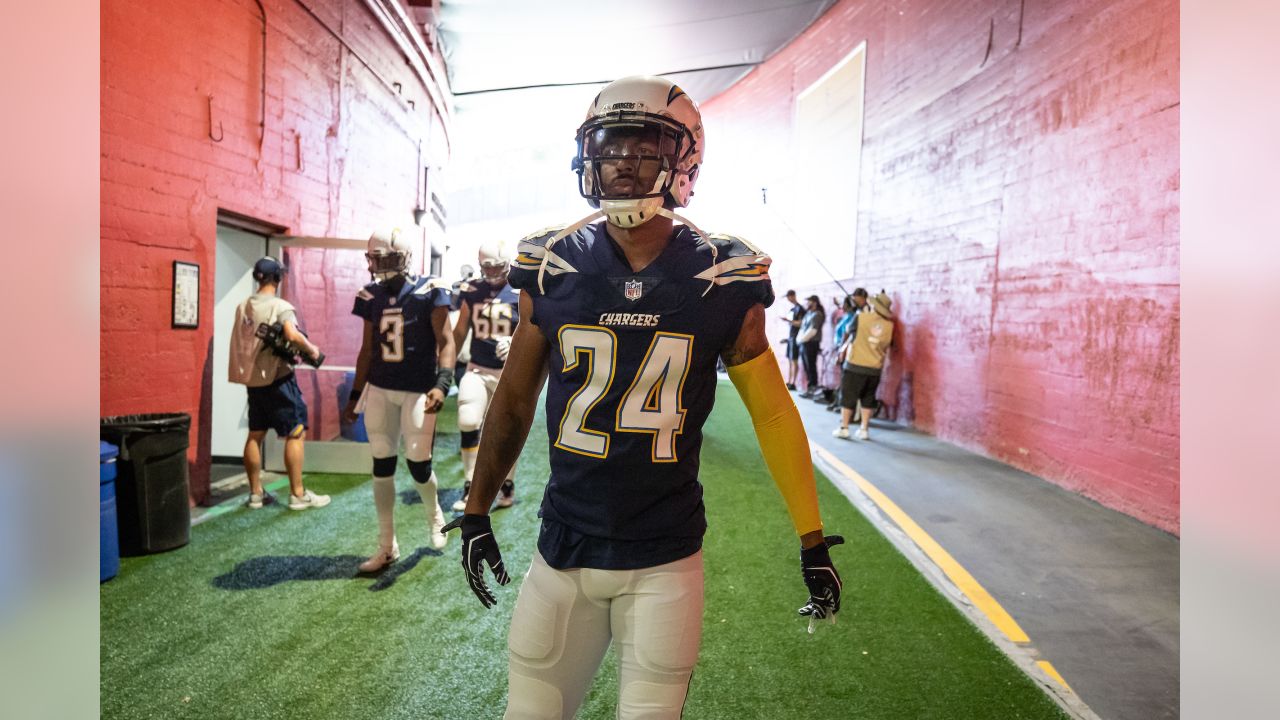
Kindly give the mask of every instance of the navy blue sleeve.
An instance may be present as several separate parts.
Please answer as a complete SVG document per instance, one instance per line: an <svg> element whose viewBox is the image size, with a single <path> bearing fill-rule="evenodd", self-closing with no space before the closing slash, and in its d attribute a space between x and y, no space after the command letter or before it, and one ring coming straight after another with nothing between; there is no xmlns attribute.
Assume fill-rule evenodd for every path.
<svg viewBox="0 0 1280 720"><path fill-rule="evenodd" d="M564 226L553 226L538 231L527 236L519 241L515 258L512 262L508 276L508 283L515 289L536 293L538 286L537 277L547 250L546 245Z"/></svg>
<svg viewBox="0 0 1280 720"><path fill-rule="evenodd" d="M371 284L364 287L356 295L353 307L352 314L367 320L372 320L373 310L372 306L374 285Z"/></svg>
<svg viewBox="0 0 1280 720"><path fill-rule="evenodd" d="M433 307L444 307L452 309L454 303L452 294L449 288L443 286L435 288L433 302Z"/></svg>
<svg viewBox="0 0 1280 720"><path fill-rule="evenodd" d="M476 304L476 287L469 282L465 281L459 284L454 294L453 309L460 310L463 303L473 306Z"/></svg>
<svg viewBox="0 0 1280 720"><path fill-rule="evenodd" d="M772 261L768 255L744 239L735 236L711 233L708 237L715 250L714 265L696 276L724 286L743 300L745 310L758 302L766 308L771 306L775 298L768 270Z"/></svg>

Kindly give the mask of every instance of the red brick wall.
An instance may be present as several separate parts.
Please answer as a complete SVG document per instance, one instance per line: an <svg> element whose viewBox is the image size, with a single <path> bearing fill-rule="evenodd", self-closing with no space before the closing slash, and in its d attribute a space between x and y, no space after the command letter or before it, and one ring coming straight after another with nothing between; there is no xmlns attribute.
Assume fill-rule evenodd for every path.
<svg viewBox="0 0 1280 720"><path fill-rule="evenodd" d="M1025 2L1018 0L964 0L876 3L848 0L838 4L797 40L703 108L708 130L707 186L718 158L717 138L752 138L753 155L763 159L759 175L734 182L764 188L784 176L795 96L864 40L867 54L864 139L854 272L836 270L838 278L891 294L903 323L901 344L886 386L900 419L945 439L1017 466L1175 534L1179 525L1179 85L1178 5L1171 0ZM793 243L770 240L774 227L760 220L756 240L774 254L781 285L831 296L826 278L787 276L788 261L803 262ZM844 214L832 208L831 235L813 243L852 242Z"/></svg>
<svg viewBox="0 0 1280 720"><path fill-rule="evenodd" d="M427 85L407 67L401 53L364 3L338 0L306 0L315 17L291 0L264 0L267 23L265 137L258 149L262 60L261 17L253 0L168 1L116 0L101 8L101 412L105 415L176 411L191 413L192 497L198 503L208 496L210 378L226 369L210 367L217 213L221 208L283 227L291 234L363 238L376 225L393 222L410 229L422 163L437 166L447 163L448 146L442 121L428 97ZM170 329L171 270L174 259L201 265L200 327L195 330ZM345 330L313 326L308 329L318 337L346 335ZM222 142L211 141L209 96L213 96L212 125ZM320 22L344 38L356 53L345 48ZM325 278L310 273L299 282L323 283Z"/></svg>

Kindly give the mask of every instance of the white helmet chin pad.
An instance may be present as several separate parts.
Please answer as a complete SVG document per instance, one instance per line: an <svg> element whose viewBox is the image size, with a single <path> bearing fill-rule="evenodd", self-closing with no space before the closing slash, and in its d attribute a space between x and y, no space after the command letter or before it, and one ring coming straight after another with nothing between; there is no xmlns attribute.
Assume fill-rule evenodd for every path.
<svg viewBox="0 0 1280 720"><path fill-rule="evenodd" d="M663 207L665 198L662 194L636 199L601 199L598 204L604 212L608 222L620 228L629 229L643 224L657 215L657 211ZM658 175L651 192L656 192L663 187L668 173L662 170Z"/></svg>
<svg viewBox="0 0 1280 720"><path fill-rule="evenodd" d="M600 200L599 205L609 223L621 228L628 229L638 227L659 214L657 210L661 209L663 204L663 197L632 200Z"/></svg>

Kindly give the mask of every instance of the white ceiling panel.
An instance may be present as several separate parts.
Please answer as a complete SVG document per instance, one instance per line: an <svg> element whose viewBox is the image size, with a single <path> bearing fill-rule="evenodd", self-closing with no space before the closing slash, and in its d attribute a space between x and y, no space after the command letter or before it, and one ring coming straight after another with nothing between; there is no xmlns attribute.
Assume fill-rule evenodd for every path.
<svg viewBox="0 0 1280 720"><path fill-rule="evenodd" d="M833 4L834 0L650 0L646 2L620 2L616 0L559 0L540 2L525 0L441 0L437 24L452 86L460 110L466 108L468 95L514 88L599 83L634 74L669 74L700 103L712 98L797 36Z"/></svg>

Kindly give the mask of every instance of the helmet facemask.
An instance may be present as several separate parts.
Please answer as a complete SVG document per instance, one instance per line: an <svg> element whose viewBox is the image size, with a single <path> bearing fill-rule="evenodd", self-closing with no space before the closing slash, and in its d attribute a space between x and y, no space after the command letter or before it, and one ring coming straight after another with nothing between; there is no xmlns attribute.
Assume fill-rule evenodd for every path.
<svg viewBox="0 0 1280 720"><path fill-rule="evenodd" d="M490 240L482 244L478 253L478 261L480 277L485 283L495 288L501 288L507 284L510 264L510 258L507 252L505 243L499 240Z"/></svg>
<svg viewBox="0 0 1280 720"><path fill-rule="evenodd" d="M408 254L398 252L384 253L371 253L366 253L369 271L373 277L380 281L385 281L405 273L408 265Z"/></svg>
<svg viewBox="0 0 1280 720"><path fill-rule="evenodd" d="M572 166L578 173L580 194L595 207L601 207L610 223L623 228L636 227L651 219L666 201L676 180L681 164L693 151L693 138L684 126L668 117L645 112L623 110L592 117L580 127L577 134L577 155Z"/></svg>
<svg viewBox="0 0 1280 720"><path fill-rule="evenodd" d="M480 264L480 271L481 277L489 286L500 288L506 285L508 280L509 263L504 260L502 261L482 261Z"/></svg>
<svg viewBox="0 0 1280 720"><path fill-rule="evenodd" d="M375 232L369 239L366 257L370 274L378 281L388 281L398 276L407 274L412 251L410 246L396 228L389 233Z"/></svg>

